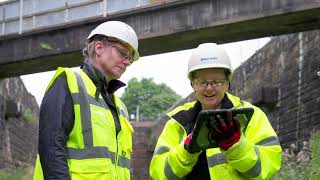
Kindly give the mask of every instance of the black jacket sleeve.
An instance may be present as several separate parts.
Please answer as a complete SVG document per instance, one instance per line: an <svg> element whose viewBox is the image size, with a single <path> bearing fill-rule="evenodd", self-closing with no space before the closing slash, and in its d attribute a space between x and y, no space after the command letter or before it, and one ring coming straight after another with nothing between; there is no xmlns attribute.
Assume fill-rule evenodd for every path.
<svg viewBox="0 0 320 180"><path fill-rule="evenodd" d="M61 74L56 80L44 96L40 109L39 126L39 133L38 150L43 171L44 178L50 180L57 179L61 180L70 179L69 171L67 161L67 152L66 143L70 132L71 132L74 122L74 117L73 104L71 94L68 87L65 74Z"/></svg>

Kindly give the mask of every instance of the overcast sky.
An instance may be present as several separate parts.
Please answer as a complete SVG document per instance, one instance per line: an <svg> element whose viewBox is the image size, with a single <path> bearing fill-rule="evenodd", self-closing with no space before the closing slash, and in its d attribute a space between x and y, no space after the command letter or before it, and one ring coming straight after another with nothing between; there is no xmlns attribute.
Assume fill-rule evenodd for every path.
<svg viewBox="0 0 320 180"><path fill-rule="evenodd" d="M146 78L153 78L156 83L164 83L173 89L177 93L183 97L185 97L191 93L192 89L187 78L187 65L189 57L191 54L192 50L185 50L176 52L162 54L142 57L137 61L127 68L127 70L120 79L121 80L126 83L132 78L135 77L139 79ZM259 49L265 45L271 38L262 38L260 39L250 40L224 44L222 46L228 53L230 57L232 65L234 69L254 54ZM45 72L21 76L22 79L28 91L34 96L40 106L45 90L45 89L53 76L55 71ZM124 87L115 92L118 96L122 95L126 87Z"/></svg>

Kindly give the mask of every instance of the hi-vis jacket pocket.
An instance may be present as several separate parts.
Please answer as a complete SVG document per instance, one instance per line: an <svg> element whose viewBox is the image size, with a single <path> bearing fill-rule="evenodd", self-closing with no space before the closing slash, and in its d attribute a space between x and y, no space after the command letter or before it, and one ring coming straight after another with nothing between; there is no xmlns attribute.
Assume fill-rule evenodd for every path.
<svg viewBox="0 0 320 180"><path fill-rule="evenodd" d="M72 180L84 180L91 179L95 180L104 179L109 179L114 180L115 176L115 171L114 166L110 159L102 158L95 158L91 159L87 159L81 160L70 159L69 161L70 175Z"/></svg>

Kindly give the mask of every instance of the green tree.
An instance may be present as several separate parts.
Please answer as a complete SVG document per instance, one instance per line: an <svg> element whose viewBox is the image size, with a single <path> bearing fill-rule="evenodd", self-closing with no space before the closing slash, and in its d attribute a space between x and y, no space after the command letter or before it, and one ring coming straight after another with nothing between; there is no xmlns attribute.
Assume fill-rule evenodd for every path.
<svg viewBox="0 0 320 180"><path fill-rule="evenodd" d="M137 78L132 78L128 83L128 85L124 93L121 98L127 106L129 114L136 114L137 107L139 110L139 119L149 120L153 120L157 119L158 115L164 112L173 105L177 101L181 100L181 96L177 95L172 89L163 83L159 85L154 82L152 78L144 78L140 81L137 80Z"/></svg>

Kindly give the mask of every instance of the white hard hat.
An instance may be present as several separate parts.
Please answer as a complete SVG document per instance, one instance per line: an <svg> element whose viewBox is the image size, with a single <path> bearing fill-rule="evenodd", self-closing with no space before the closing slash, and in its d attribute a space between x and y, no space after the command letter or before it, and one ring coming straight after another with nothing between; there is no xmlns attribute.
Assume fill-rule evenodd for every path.
<svg viewBox="0 0 320 180"><path fill-rule="evenodd" d="M188 65L188 78L191 79L191 73L197 70L211 68L220 68L227 69L230 73L228 78L230 79L232 75L233 69L232 71L231 63L229 57L224 49L223 49L216 44L214 43L203 43L205 44L200 44L197 48L193 50L192 54L190 57Z"/></svg>
<svg viewBox="0 0 320 180"><path fill-rule="evenodd" d="M133 57L133 61L137 60L139 58L138 47L138 39L136 34L132 27L131 28L128 24L118 21L109 21L103 23L98 26L93 30L91 32L87 38L87 40L88 40L95 35L103 35L109 37L113 37L127 44L132 48L134 52Z"/></svg>

